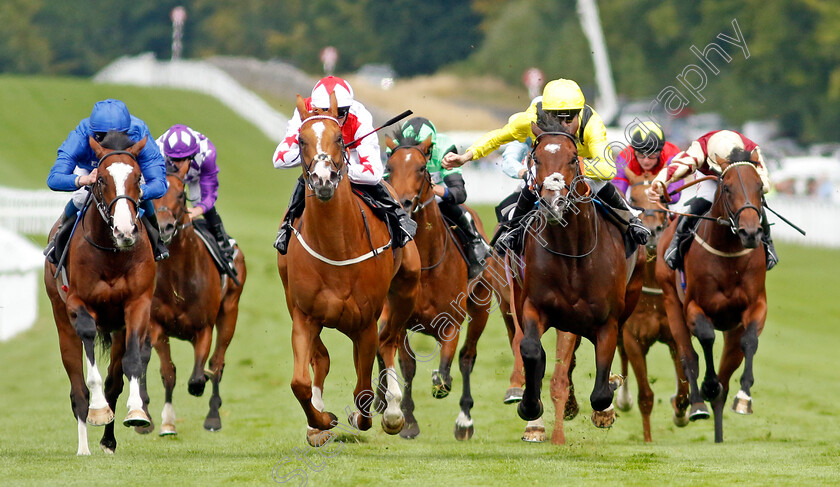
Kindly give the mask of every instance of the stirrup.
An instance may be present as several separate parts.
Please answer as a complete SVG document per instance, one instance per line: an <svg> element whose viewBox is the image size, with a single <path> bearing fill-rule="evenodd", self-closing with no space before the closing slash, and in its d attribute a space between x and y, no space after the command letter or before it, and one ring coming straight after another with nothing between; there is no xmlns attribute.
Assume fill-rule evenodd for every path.
<svg viewBox="0 0 840 487"><path fill-rule="evenodd" d="M638 217L633 217L629 222L628 228L628 232L630 232L630 236L633 241L641 245L646 245L649 238L651 234L650 230L642 224Z"/></svg>

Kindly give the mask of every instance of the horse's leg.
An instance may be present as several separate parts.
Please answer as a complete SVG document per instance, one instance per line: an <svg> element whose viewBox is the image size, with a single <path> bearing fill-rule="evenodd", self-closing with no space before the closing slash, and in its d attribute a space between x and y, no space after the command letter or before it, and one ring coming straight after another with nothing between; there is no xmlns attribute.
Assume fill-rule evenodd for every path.
<svg viewBox="0 0 840 487"><path fill-rule="evenodd" d="M141 434L148 434L154 431L154 425L148 408L150 401L147 388L147 370L153 348L151 342L151 333L146 338L141 346L141 351L140 351L143 373L140 379L140 392L143 403L143 409L150 421L148 426L144 427L136 426L134 431Z"/></svg>
<svg viewBox="0 0 840 487"><path fill-rule="evenodd" d="M679 358L677 347L672 338L666 341L675 368L676 382L676 394L669 399L674 412L672 418L675 425L679 427L685 427L689 422L689 384Z"/></svg>
<svg viewBox="0 0 840 487"><path fill-rule="evenodd" d="M363 431L370 429L372 425L372 413L370 409L375 396L372 387L371 377L376 354L378 341L376 323L373 323L354 334L351 338L353 340L354 362L357 380L354 392L354 402L358 411L353 411L348 419L351 426Z"/></svg>
<svg viewBox="0 0 840 487"><path fill-rule="evenodd" d="M486 299L470 299L468 303L468 312L471 318L468 325L466 339L459 355L459 366L462 377L463 385L462 394L460 402L461 411L456 420L454 433L457 440L468 440L474 435L474 427L470 412L475 402L471 394L471 376L477 356L477 343L485 328L489 316L488 312L490 297L489 290ZM483 305L479 303L487 303Z"/></svg>
<svg viewBox="0 0 840 487"><path fill-rule="evenodd" d="M689 387L689 397L690 407L689 420L693 421L709 418L710 414L697 384L699 373L698 356L693 347L691 335L686 323L681 302L677 296L673 283L668 282L665 286L657 274L658 280L662 286L664 294L666 312L671 333L677 347L680 363Z"/></svg>
<svg viewBox="0 0 840 487"><path fill-rule="evenodd" d="M194 351L194 365L192 373L188 381L188 392L192 395L198 397L203 395L207 379L204 370L211 348L213 327L209 325L201 329L192 340Z"/></svg>
<svg viewBox="0 0 840 487"><path fill-rule="evenodd" d="M312 382L310 376L309 369L315 341L322 330L320 325L311 323L296 307L292 312L293 321L292 342L294 361L293 375L291 383L292 391L299 402L307 418L307 422L310 427L323 430L331 429L337 422L336 416L329 412L316 410L312 404Z"/></svg>
<svg viewBox="0 0 840 487"><path fill-rule="evenodd" d="M152 338L152 343L158 355L160 363L160 373L165 392L165 400L161 415L162 422L159 433L160 436L177 435L176 425L175 427L176 416L173 404L173 393L176 382L176 368L171 356L169 341L169 337L165 335L162 329L158 326L153 325L150 331Z"/></svg>
<svg viewBox="0 0 840 487"><path fill-rule="evenodd" d="M89 392L85 382L82 356L83 356L82 343L71 325L65 308L62 303L60 307L54 304L53 313L57 328L62 362L71 384L70 394L71 408L77 421L78 442L77 455L90 455L86 423L88 414L89 398ZM61 298L51 297L54 303Z"/></svg>
<svg viewBox="0 0 840 487"><path fill-rule="evenodd" d="M642 416L644 441L651 442L652 440L650 429L650 417L653 405L654 395L649 383L647 372L646 355L649 350L649 344L642 345L629 331L626 324L623 333L623 348L626 355L631 362L634 373L638 386L638 403L640 412ZM626 380L621 389L628 389ZM622 376L626 373L624 364L622 370Z"/></svg>
<svg viewBox="0 0 840 487"><path fill-rule="evenodd" d="M503 311L503 319L508 330L509 341L513 355L513 366L510 378L509 387L505 393L504 404L512 404L521 401L523 393L523 388L525 383L524 368L520 349L522 338L521 328L515 325L512 315Z"/></svg>
<svg viewBox="0 0 840 487"><path fill-rule="evenodd" d="M129 396L127 400L127 406L128 412L123 422L125 426L139 426L144 427L150 425L150 420L143 408L143 400L140 393L140 378L145 374L145 370L140 351L141 345L145 341L148 334L151 304L151 296L147 298L139 298L127 305L125 309L125 352L123 356L122 367L128 380L129 388Z"/></svg>
<svg viewBox="0 0 840 487"><path fill-rule="evenodd" d="M409 305L413 308L415 298L391 291L380 315L379 345L377 359L379 366L379 373L374 410L382 412L381 424L382 430L391 435L399 433L405 438L412 438L419 434L419 430L411 436L404 436L407 423L403 410L405 393L408 397L413 412L413 401L411 401L409 388L414 375L413 362L411 375L412 379L407 378L402 353L402 349L405 335L404 330L406 317L404 309L392 315L392 310L396 310L403 306ZM398 349L401 354L400 362L403 369L403 374L407 382L405 386L406 392L401 391L396 370L396 355ZM392 288L397 284L392 283Z"/></svg>
<svg viewBox="0 0 840 487"><path fill-rule="evenodd" d="M621 375L626 378L628 377L628 354L624 344L635 339L631 332L632 327L632 323L626 323L622 328L622 335L619 340L617 349L619 354L621 370ZM632 409L632 395L629 389L628 381L625 379L620 388L616 391L615 404L618 409L625 412Z"/></svg>
<svg viewBox="0 0 840 487"><path fill-rule="evenodd" d="M610 427L615 420L615 412L612 406L613 392L610 369L615 353L618 331L617 318L610 316L608 320L597 329L595 342L596 370L595 383L590 398L590 403L593 409L591 418L594 425L601 428Z"/></svg>
<svg viewBox="0 0 840 487"><path fill-rule="evenodd" d="M690 326L694 335L698 340L702 348L706 367L703 382L701 386L701 390L706 400L712 401L721 393L722 389L716 373L713 352L715 337L715 332L714 325L699 306L694 301L687 306L686 319Z"/></svg>
<svg viewBox="0 0 840 487"><path fill-rule="evenodd" d="M523 304L522 321L523 338L520 347L525 372L526 384L522 401L518 404L517 411L520 417L528 422L541 417L543 412L543 406L540 398L542 381L545 371L546 355L540 341L543 330L538 311L531 304L527 296Z"/></svg>
<svg viewBox="0 0 840 487"><path fill-rule="evenodd" d="M455 356L459 339L461 324L452 322L451 320L445 320L444 324L439 327L436 334L436 338L438 342L440 359L439 368L432 371L432 395L434 398L441 399L448 396L452 387L451 366Z"/></svg>
<svg viewBox="0 0 840 487"><path fill-rule="evenodd" d="M115 420L113 410L108 404L103 391L103 381L97 366L94 345L94 341L97 333L95 319L80 301L68 298L67 308L77 335L81 340L87 364L87 374L86 385L89 392L89 404L86 422L94 426L102 426Z"/></svg>
<svg viewBox="0 0 840 487"><path fill-rule="evenodd" d="M126 350L126 333L124 329L113 333L111 337L112 341L110 353L110 363L108 367L108 372L105 381L105 395L111 409L115 410L118 397L122 392L124 387L123 372L123 360ZM101 448L108 454L114 454L117 444L114 432L114 421L106 425L100 443Z"/></svg>
<svg viewBox="0 0 840 487"><path fill-rule="evenodd" d="M557 330L556 347L555 369L550 382L551 397L555 407L555 424L551 439L553 444L565 444L564 422L571 385L571 370L578 337L574 334Z"/></svg>
<svg viewBox="0 0 840 487"><path fill-rule="evenodd" d="M766 316L766 300L760 299L753 306L745 311L742 317L742 323L747 325L743 328L738 326L738 330L743 330L740 340L740 351L744 358L745 363L740 382L740 387L732 406L733 411L740 414L752 414L751 386L754 384L753 361L758 345L758 338L764 327ZM722 356L719 376L724 386L728 390L729 379L739 364L725 364L726 355Z"/></svg>
<svg viewBox="0 0 840 487"><path fill-rule="evenodd" d="M313 374L312 397L311 402L313 407L319 411L323 411L325 407L323 400L323 394L325 381L330 369L330 359L328 351L319 336L317 336L313 345L313 350L310 364L312 368ZM318 447L323 446L334 434L325 431L307 426L307 439L310 445Z"/></svg>
<svg viewBox="0 0 840 487"><path fill-rule="evenodd" d="M234 334L238 317L238 309L242 288L230 292L224 297L221 307L216 319L216 342L213 354L210 359L209 368L213 389L213 393L209 402L209 410L203 426L207 431L219 431L222 426L219 412L222 402L219 391L225 364L225 355ZM240 282L244 277L244 263L243 268L239 270Z"/></svg>
<svg viewBox="0 0 840 487"><path fill-rule="evenodd" d="M415 439L420 433L419 425L414 415L415 405L413 398L413 382L416 372L416 358L411 348L405 339L401 339L399 350L399 362L403 376L404 384L403 390L399 405L400 412L403 416L402 425L399 433L401 438L408 439ZM391 413L392 418L388 422L393 422L395 426L401 422L397 420L397 411ZM386 418L385 417L391 409L389 404L389 409L384 412L383 419L383 429L385 429ZM399 391L398 384L394 391ZM395 386L398 381L394 378Z"/></svg>

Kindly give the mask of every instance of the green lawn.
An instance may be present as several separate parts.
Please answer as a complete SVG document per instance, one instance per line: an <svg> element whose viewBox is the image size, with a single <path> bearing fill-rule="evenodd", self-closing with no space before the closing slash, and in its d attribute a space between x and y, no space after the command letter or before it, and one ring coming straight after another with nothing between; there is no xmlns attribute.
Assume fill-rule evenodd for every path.
<svg viewBox="0 0 840 487"><path fill-rule="evenodd" d="M840 343L839 252L779 244L782 262L768 277L769 316L755 362L754 416L739 416L727 410L724 422L725 444L715 445L712 421L694 423L680 430L671 423L668 399L674 388L672 367L665 347L654 347L648 360L656 399L652 420L653 444L644 445L638 408L621 415L612 429L602 431L590 425L588 398L593 379L593 347L586 342L581 348L575 378L581 403L581 416L567 423L567 446L525 444L519 440L524 424L513 407L501 404L512 361L501 318L493 316L482 339L473 380L475 437L466 443L455 442L452 434L461 382L457 369L453 372L455 393L440 401L431 397L429 376L436 363L419 363L415 392L421 435L413 442L386 435L378 427L357 436L347 434L327 458L306 450L304 416L289 387L291 372L290 324L271 244L298 170L274 171L269 161L274 145L225 108L205 96L177 91L94 85L84 80L0 77L0 168L5 186L42 188L58 144L99 98L119 97L158 134L174 122L186 122L208 135L217 145L222 172L219 212L245 252L249 271L236 335L228 354L222 389L222 431L210 434L201 428L210 394L195 399L186 392L186 377L192 365L190 345L179 341L172 346L179 375L174 403L178 417L178 437L141 436L118 425L116 455L106 456L97 446L102 431L88 427L92 457L76 457L76 424L69 407L69 382L61 364L50 308L43 291L35 328L0 346L0 483L6 485L158 483L163 485L274 484L272 472L296 486L306 476L309 485L473 485L658 484L837 485L840 481L840 426L834 404L840 402L840 390L836 385L837 347ZM333 362L325 393L326 406L346 424L342 411L351 403L354 378L350 340L328 329L323 334ZM155 355L149 368L152 417L159 424L163 394ZM553 426L553 407L546 391L543 396L548 426ZM418 339L423 354L433 352L431 339ZM118 402L117 421L125 415L125 393ZM492 207L481 207L487 226L492 223ZM553 332L543 342L552 357ZM296 456L308 453L309 465ZM44 236L30 237L41 246Z"/></svg>

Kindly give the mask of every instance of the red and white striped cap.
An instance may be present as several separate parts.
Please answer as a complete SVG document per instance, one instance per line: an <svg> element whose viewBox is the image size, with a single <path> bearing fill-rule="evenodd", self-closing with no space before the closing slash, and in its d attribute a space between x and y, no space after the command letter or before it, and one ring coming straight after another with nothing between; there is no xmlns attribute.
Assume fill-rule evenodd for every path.
<svg viewBox="0 0 840 487"><path fill-rule="evenodd" d="M352 103L354 99L354 93L349 83L340 77L328 76L318 81L312 90L311 99L311 103L313 107L325 109L329 109L330 105L330 93L336 93L337 107L349 107Z"/></svg>

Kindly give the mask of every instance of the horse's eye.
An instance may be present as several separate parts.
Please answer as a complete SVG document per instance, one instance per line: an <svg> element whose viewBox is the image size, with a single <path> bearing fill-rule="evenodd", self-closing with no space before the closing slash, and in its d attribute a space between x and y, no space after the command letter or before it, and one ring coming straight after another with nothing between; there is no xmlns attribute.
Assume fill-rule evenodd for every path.
<svg viewBox="0 0 840 487"><path fill-rule="evenodd" d="M97 184L104 185L105 183L105 181L103 177L98 177L97 180Z"/></svg>
<svg viewBox="0 0 840 487"><path fill-rule="evenodd" d="M391 173L392 171L392 166L391 168L390 164L386 164L384 169L386 173Z"/></svg>

